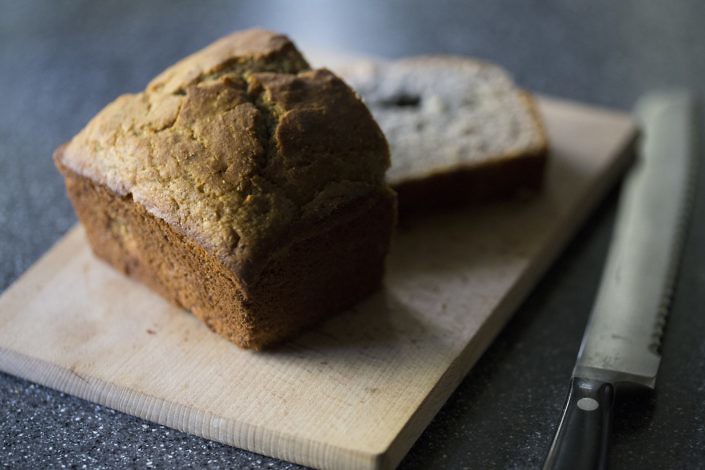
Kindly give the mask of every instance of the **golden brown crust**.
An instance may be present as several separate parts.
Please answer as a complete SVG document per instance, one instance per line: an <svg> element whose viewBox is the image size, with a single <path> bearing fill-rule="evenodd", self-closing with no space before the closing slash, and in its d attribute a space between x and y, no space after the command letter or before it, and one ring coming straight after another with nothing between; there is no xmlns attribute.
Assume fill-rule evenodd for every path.
<svg viewBox="0 0 705 470"><path fill-rule="evenodd" d="M525 103L528 109L531 114L536 126L537 126L540 137L540 142L533 151L532 153L547 155L549 152L549 141L543 119L538 108L538 105L533 95L528 90L520 90L520 96Z"/></svg>
<svg viewBox="0 0 705 470"><path fill-rule="evenodd" d="M244 31L236 32L220 39L203 49L183 59L167 69L152 80L146 89L151 92L175 93L219 73L228 73L236 69L243 71L273 71L287 73L295 73L309 68L307 63L286 36L259 29L251 29Z"/></svg>
<svg viewBox="0 0 705 470"><path fill-rule="evenodd" d="M257 29L225 37L161 73L143 93L121 96L102 111L56 156L67 168L132 199L182 233L195 240L237 274L244 286L255 286L272 250L327 226L332 212L378 191L384 186L384 173L389 164L387 142L365 106L345 84L328 70L309 70L305 60L286 37Z"/></svg>

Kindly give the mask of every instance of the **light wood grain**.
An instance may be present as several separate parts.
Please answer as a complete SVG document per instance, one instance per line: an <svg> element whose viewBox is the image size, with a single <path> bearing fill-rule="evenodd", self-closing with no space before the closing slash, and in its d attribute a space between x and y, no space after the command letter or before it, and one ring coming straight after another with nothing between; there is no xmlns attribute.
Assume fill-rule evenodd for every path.
<svg viewBox="0 0 705 470"><path fill-rule="evenodd" d="M476 207L452 214L419 219L399 230L393 245L384 289L358 306L273 351L261 353L242 351L214 334L191 315L168 304L147 289L116 272L92 256L80 228L75 228L0 297L0 366L2 370L154 422L278 458L323 468L375 468L395 466L588 214L629 160L624 149L634 138L635 126L626 115L542 98L540 105L553 146L545 191L537 198Z"/></svg>

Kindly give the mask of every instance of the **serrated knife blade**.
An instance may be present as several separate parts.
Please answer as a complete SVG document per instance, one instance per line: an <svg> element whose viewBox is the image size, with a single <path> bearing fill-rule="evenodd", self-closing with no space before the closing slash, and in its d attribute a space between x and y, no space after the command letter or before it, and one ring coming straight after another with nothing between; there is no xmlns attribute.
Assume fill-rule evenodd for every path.
<svg viewBox="0 0 705 470"><path fill-rule="evenodd" d="M654 388L661 359L660 344L673 291L689 205L693 189L697 152L696 137L696 103L694 97L682 90L648 95L639 101L635 111L643 131L636 161L625 179L620 198L614 232L601 282L578 355L564 412L543 469L583 469L606 468L614 389L614 385L625 383Z"/></svg>
<svg viewBox="0 0 705 470"><path fill-rule="evenodd" d="M644 133L640 148L640 157L625 179L617 215L617 222L597 297L586 329L573 376L596 379L613 383L628 382L654 387L660 360L659 346L671 298L684 228L695 159L692 99L681 92L665 95L646 96L637 106L636 113L641 122Z"/></svg>

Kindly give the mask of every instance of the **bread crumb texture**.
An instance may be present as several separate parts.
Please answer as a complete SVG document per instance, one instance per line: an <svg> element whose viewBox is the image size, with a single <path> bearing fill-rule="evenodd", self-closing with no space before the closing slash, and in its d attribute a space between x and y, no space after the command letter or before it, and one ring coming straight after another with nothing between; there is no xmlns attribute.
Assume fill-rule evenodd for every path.
<svg viewBox="0 0 705 470"><path fill-rule="evenodd" d="M288 37L261 30L250 30L229 35L174 65L155 78L142 93L122 95L105 108L56 155L67 168L137 202L154 215L195 240L237 274L245 285L256 280L263 262L280 244L291 242L345 206L386 189L384 177L390 161L386 140L364 104L344 82L326 69L312 70Z"/></svg>

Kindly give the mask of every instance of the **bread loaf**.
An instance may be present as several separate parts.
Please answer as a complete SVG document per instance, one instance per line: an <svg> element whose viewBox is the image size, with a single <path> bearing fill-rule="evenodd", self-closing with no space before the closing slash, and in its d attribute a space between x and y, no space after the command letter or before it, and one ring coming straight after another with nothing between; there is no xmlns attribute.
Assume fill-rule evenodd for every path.
<svg viewBox="0 0 705 470"><path fill-rule="evenodd" d="M385 138L363 103L344 82L328 70L313 70L287 37L260 30L249 30L228 36L170 67L152 81L143 92L121 96L101 111L80 133L55 152L55 162L65 177L67 190L96 255L202 319L210 328L242 347L258 349L288 337L316 321L350 306L378 287L396 215L396 198L384 180L390 157Z"/></svg>

